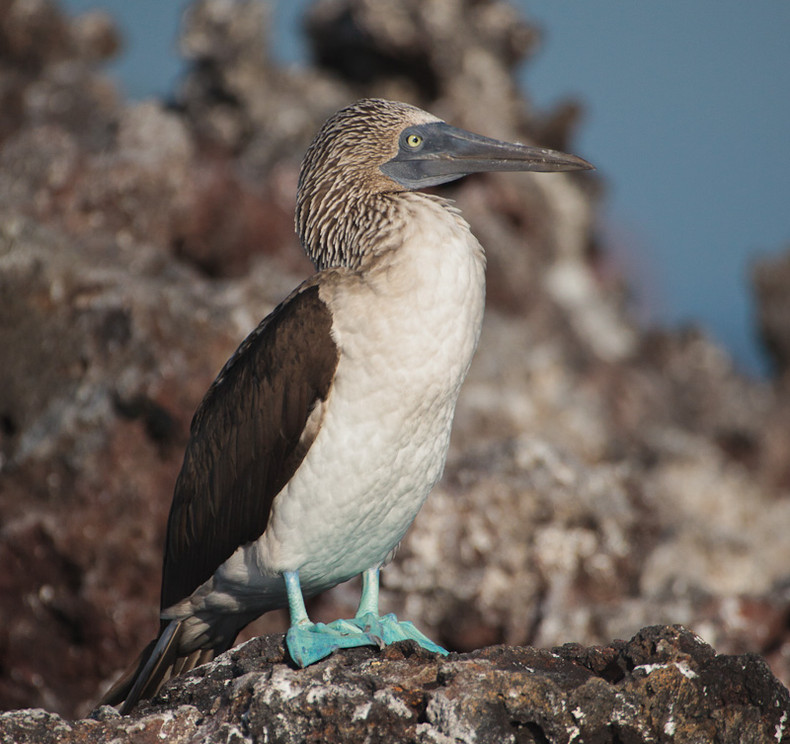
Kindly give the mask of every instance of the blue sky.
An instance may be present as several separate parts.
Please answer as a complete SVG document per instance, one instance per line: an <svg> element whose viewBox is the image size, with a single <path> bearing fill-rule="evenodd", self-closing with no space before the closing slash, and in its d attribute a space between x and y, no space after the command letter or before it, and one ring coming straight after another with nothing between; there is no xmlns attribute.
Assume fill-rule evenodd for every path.
<svg viewBox="0 0 790 744"><path fill-rule="evenodd" d="M660 2L571 2L524 0L520 5L540 20L546 34L543 52L524 71L525 84L543 106L563 95L576 94L586 103L587 117L579 133L578 150L597 165L609 183L606 223L645 297L652 318L667 323L699 322L734 353L742 367L754 372L760 368L752 324L752 304L747 288L747 272L757 256L790 248L790 3L773 0L664 0Z"/></svg>
<svg viewBox="0 0 790 744"><path fill-rule="evenodd" d="M790 247L790 3L779 0L666 0L652 3L620 0L514 0L545 32L542 50L524 69L521 78L537 106L545 108L569 95L583 100L586 113L574 151L595 163L609 186L601 227L633 283L643 318L664 324L698 323L730 349L742 369L756 373L762 368L754 337L747 275L754 258ZM101 6L117 17L127 41L126 55L110 67L129 97L167 96L177 78L179 66L175 42L183 2L174 0L66 0L63 5L74 13ZM299 63L306 51L299 37L298 16L310 0L278 0L274 5L276 28L275 54L282 62Z"/></svg>

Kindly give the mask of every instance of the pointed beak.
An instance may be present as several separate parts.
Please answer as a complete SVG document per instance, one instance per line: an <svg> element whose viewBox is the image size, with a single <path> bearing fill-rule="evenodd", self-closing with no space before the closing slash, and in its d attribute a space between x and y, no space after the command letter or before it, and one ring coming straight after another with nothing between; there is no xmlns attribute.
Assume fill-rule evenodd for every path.
<svg viewBox="0 0 790 744"><path fill-rule="evenodd" d="M451 181L472 173L492 171L530 171L551 172L595 169L591 164L579 157L548 149L504 142L489 138L440 122L432 122L407 128L401 135L399 151L395 157L381 166L381 170L388 176L408 189L419 189Z"/></svg>

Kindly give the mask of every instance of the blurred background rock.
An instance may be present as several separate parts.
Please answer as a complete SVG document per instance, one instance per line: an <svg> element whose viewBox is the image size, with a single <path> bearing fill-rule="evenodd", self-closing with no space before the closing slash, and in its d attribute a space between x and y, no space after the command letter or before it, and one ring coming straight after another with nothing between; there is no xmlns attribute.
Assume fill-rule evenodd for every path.
<svg viewBox="0 0 790 744"><path fill-rule="evenodd" d="M276 302L312 270L293 235L292 216L299 162L318 125L334 110L365 94L407 100L461 126L504 139L528 139L595 159L578 145L582 106L574 101L540 109L522 89L523 66L538 49L541 33L517 7L500 0L403 0L386 4L359 0L318 0L304 18L312 65L283 66L271 49L280 29L270 6L257 0L207 0L187 5L179 39L186 66L165 97L130 102L101 68L122 44L118 30L103 12L71 18L44 0L0 0L0 668L0 707L40 706L69 716L87 713L103 687L133 658L156 627L162 546L167 513L193 410L227 356ZM405 615L455 651L501 642L548 646L573 641L589 644L632 635L643 625L685 623L722 652L762 652L780 679L790 680L790 403L787 257L778 254L753 268L760 330L773 363L771 379L756 380L739 372L729 352L697 329L673 330L639 324L623 266L630 246L602 229L606 164L597 162L605 176L485 174L447 186L440 193L456 200L489 253L488 309L480 349L461 397L447 471L383 578L382 606ZM312 602L318 620L353 613L358 589L352 582ZM285 617L272 612L246 634L284 630Z"/></svg>

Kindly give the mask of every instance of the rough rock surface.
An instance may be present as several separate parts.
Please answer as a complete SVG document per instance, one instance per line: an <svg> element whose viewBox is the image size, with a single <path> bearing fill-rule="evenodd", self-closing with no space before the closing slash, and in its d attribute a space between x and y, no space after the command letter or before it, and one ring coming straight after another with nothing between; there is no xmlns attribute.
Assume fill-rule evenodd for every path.
<svg viewBox="0 0 790 744"><path fill-rule="evenodd" d="M267 56L265 5L255 0L204 0L189 7L181 45L192 65L172 105L124 102L96 66L119 42L108 20L95 14L70 22L45 0L0 0L0 663L0 708L46 708L38 718L57 732L71 727L56 716L85 716L101 692L154 633L165 520L191 416L210 381L242 338L310 269L292 231L298 163L314 131L331 111L365 94L410 100L461 126L506 139L528 139L571 151L580 108L570 104L548 113L535 111L519 90L513 73L539 46L536 31L501 0L398 0L383 10L368 0L321 0L310 11L308 29L317 64L303 69L280 70ZM623 284L593 229L602 181L586 174L487 174L446 186L488 251L488 308L480 348L459 404L447 472L383 576L382 606L412 620L455 652L497 644L605 644L657 623L683 623L722 653L762 653L779 679L790 682L790 390L787 379L786 269L758 271L764 335L777 363L777 380L756 383L740 375L727 355L698 332L640 329L629 314ZM310 611L325 621L353 612L359 589L352 581L313 601ZM283 616L272 612L246 634L282 631ZM621 683L598 672L587 693ZM208 725L197 707L183 714L197 727ZM74 724L73 731L115 725L109 721ZM375 655L360 651L352 663L375 665ZM665 673L657 667L643 681L644 691ZM540 735L523 727L510 732L525 741ZM490 661L488 650L467 658ZM160 703L160 722L173 719Z"/></svg>
<svg viewBox="0 0 790 744"><path fill-rule="evenodd" d="M698 637L679 626L645 628L630 641L589 648L572 643L550 650L495 645L478 651L440 658L406 641L379 652L370 648L345 651L306 669L294 669L284 663L282 635L255 639L166 686L160 696L123 718L107 706L94 711L89 719L70 722L44 710L20 711L0 715L0 740L26 744L127 741L146 742L291 742L392 742L504 744L518 742L646 744L652 742L720 742L724 744L764 744L770 741L781 742L790 729L790 694L757 655L719 656Z"/></svg>

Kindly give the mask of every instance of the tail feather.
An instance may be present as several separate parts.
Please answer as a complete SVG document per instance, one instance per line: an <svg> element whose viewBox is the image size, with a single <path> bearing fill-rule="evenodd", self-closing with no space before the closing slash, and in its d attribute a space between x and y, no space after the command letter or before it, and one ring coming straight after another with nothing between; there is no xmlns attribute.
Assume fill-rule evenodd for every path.
<svg viewBox="0 0 790 744"><path fill-rule="evenodd" d="M233 645L238 630L235 623L222 632L201 636L198 641L202 646L195 649L196 639L188 632L189 618L162 622L158 636L147 645L133 664L102 698L100 704L119 706L122 715L128 714L140 700L153 697L170 678L182 674L210 661Z"/></svg>
<svg viewBox="0 0 790 744"><path fill-rule="evenodd" d="M196 650L187 656L179 657L174 664L172 669L171 676L179 675L187 672L210 661L218 655L219 651L213 648L202 648Z"/></svg>
<svg viewBox="0 0 790 744"><path fill-rule="evenodd" d="M165 682L172 677L187 671L213 658L215 654L214 649L199 649L185 655L180 655L180 639L183 621L173 620L163 627L158 637L148 644L135 662L122 677L102 698L101 704L115 705L122 704L120 710L122 715L128 714L141 699L147 699L154 696Z"/></svg>
<svg viewBox="0 0 790 744"><path fill-rule="evenodd" d="M137 703L141 698L149 698L155 695L165 681L178 659L178 640L182 624L181 620L174 620L165 626L151 652L139 671L120 711L122 715L126 715Z"/></svg>
<svg viewBox="0 0 790 744"><path fill-rule="evenodd" d="M152 652L158 640L158 636L150 642L142 651L132 665L130 665L124 673L102 697L99 702L100 705L107 705L116 706L123 702L127 697L140 671Z"/></svg>

